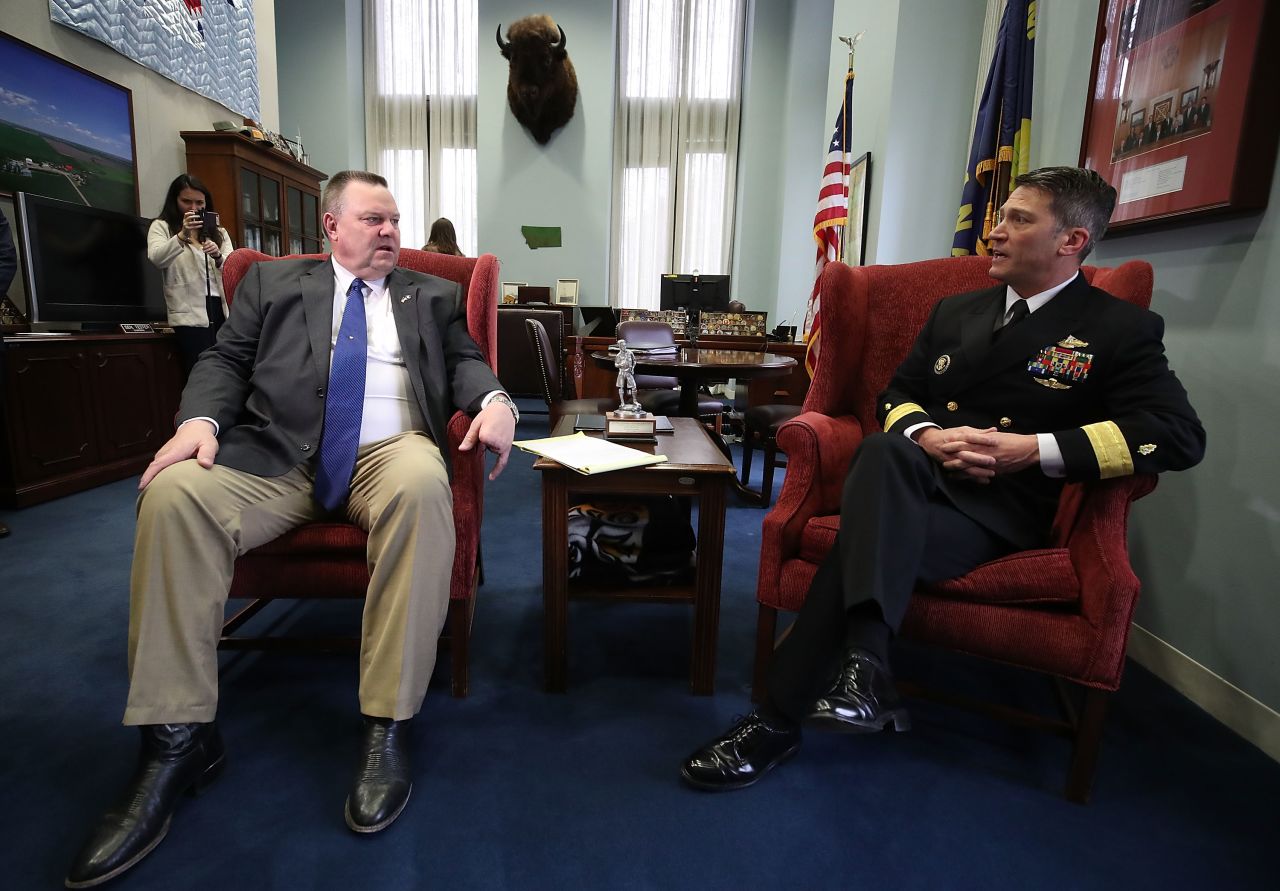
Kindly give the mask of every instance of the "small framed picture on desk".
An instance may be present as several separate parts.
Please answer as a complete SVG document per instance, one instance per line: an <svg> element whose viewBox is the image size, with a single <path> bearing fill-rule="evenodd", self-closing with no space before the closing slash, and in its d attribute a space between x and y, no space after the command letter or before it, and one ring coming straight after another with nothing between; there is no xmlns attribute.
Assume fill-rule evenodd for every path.
<svg viewBox="0 0 1280 891"><path fill-rule="evenodd" d="M578 302L579 288L579 280L573 279L558 279L556 283L555 298L556 305L563 305L576 306Z"/></svg>
<svg viewBox="0 0 1280 891"><path fill-rule="evenodd" d="M518 292L520 287L526 285L526 282L501 282L500 302L505 305L516 304L518 301Z"/></svg>

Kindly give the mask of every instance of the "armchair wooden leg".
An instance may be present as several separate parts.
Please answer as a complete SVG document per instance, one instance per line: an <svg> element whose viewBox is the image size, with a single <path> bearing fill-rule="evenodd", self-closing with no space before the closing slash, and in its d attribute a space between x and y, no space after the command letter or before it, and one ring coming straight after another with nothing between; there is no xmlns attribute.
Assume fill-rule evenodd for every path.
<svg viewBox="0 0 1280 891"><path fill-rule="evenodd" d="M756 643L752 687L752 702L761 702L766 694L766 676L772 660L775 643L777 616L777 609L761 604L758 609Z"/></svg>
<svg viewBox="0 0 1280 891"><path fill-rule="evenodd" d="M1102 730L1109 699L1108 692L1087 688L1076 725L1070 765L1065 792L1066 799L1079 804L1086 804L1089 799L1101 742Z"/></svg>

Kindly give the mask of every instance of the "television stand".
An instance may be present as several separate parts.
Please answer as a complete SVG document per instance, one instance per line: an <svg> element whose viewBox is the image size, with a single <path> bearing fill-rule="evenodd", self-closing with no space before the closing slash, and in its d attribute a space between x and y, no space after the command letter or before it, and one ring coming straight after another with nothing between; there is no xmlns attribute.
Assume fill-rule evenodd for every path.
<svg viewBox="0 0 1280 891"><path fill-rule="evenodd" d="M24 507L141 473L156 451L172 434L182 382L175 338L170 333L125 334L113 333L51 333L3 336L0 354L0 501L11 507Z"/></svg>

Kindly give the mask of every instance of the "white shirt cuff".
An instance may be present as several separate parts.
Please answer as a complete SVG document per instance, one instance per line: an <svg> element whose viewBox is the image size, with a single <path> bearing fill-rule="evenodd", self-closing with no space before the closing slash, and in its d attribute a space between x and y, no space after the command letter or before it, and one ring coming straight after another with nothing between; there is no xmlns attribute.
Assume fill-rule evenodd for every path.
<svg viewBox="0 0 1280 891"><path fill-rule="evenodd" d="M179 428L187 423L196 420L204 420L209 422L214 428L215 437L219 436L220 429L219 424L212 418L201 416L185 419L178 426Z"/></svg>
<svg viewBox="0 0 1280 891"><path fill-rule="evenodd" d="M1046 476L1054 478L1062 478L1066 476L1065 462L1055 436L1049 433L1036 434L1038 442L1040 467L1042 471Z"/></svg>
<svg viewBox="0 0 1280 891"><path fill-rule="evenodd" d="M915 441L913 434L925 428L932 427L941 429L940 425L930 421L913 424L902 432L906 437Z"/></svg>

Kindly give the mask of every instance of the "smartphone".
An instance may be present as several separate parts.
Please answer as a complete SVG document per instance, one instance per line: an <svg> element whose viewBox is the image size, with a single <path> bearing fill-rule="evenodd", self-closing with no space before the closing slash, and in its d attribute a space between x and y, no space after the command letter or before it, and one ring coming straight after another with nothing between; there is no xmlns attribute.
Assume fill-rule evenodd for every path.
<svg viewBox="0 0 1280 891"><path fill-rule="evenodd" d="M205 210L201 212L203 219L203 223L201 231L202 239L210 239L214 237L220 224L219 214L213 211Z"/></svg>

